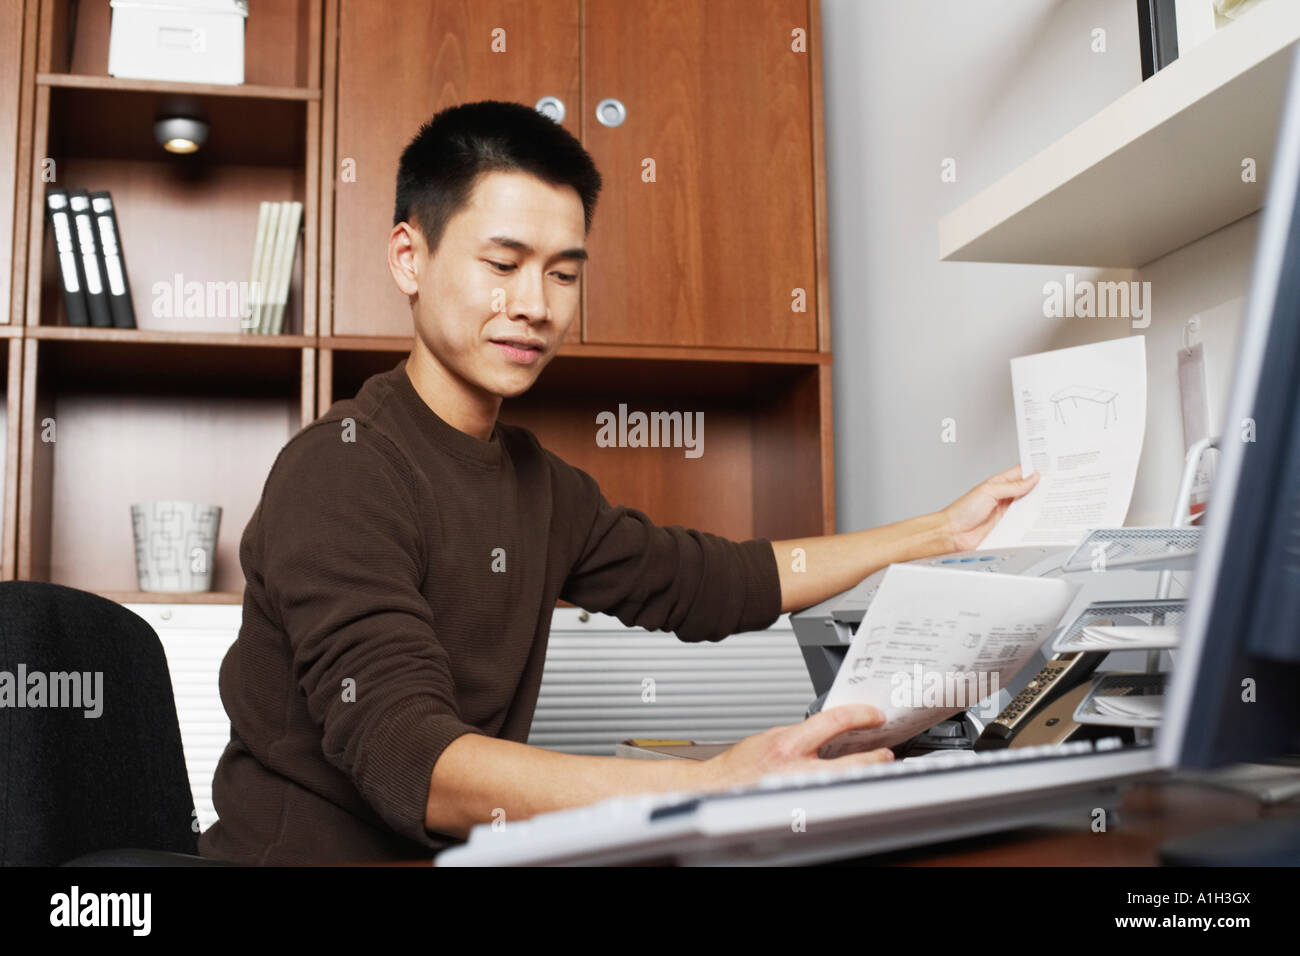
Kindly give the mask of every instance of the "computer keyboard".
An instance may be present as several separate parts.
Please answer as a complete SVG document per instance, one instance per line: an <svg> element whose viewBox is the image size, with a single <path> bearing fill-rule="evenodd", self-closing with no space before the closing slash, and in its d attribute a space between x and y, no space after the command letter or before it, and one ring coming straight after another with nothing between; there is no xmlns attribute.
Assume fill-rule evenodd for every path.
<svg viewBox="0 0 1300 956"><path fill-rule="evenodd" d="M825 791L847 790L876 781L931 778L962 771L1002 768L1055 761L1123 748L1120 737L1100 740L984 751L949 751L884 763L766 775L753 784L721 789L642 794L612 798L586 806L540 814L524 821L476 825L465 844L444 851L436 858L435 865L519 865L576 861L620 847L652 846L695 831L703 811L723 805L743 813L745 804L764 797L818 795Z"/></svg>

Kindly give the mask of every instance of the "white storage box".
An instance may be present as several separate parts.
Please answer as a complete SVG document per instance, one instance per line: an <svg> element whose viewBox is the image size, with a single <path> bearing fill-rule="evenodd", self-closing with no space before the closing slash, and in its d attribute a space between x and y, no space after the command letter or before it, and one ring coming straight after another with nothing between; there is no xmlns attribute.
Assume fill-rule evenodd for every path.
<svg viewBox="0 0 1300 956"><path fill-rule="evenodd" d="M244 31L248 10L247 0L111 0L112 13L108 69L110 75L127 78L234 84L244 83Z"/></svg>

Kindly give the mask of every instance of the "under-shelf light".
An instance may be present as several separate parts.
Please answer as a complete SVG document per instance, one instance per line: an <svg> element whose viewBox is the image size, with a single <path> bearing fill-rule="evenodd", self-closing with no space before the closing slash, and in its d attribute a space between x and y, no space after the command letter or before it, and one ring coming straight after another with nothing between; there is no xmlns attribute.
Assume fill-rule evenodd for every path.
<svg viewBox="0 0 1300 956"><path fill-rule="evenodd" d="M163 105L155 116L154 135L157 142L167 151L178 154L195 153L207 140L209 128L202 112L193 101L172 100Z"/></svg>

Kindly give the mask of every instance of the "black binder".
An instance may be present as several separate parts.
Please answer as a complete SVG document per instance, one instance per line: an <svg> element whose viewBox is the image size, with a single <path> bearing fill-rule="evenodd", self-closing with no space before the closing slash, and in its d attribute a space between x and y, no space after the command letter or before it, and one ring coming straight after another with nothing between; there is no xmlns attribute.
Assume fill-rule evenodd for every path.
<svg viewBox="0 0 1300 956"><path fill-rule="evenodd" d="M69 326L89 326L89 321L83 290L85 284L70 211L67 191L60 187L49 186L46 192L46 218L55 243L61 287Z"/></svg>
<svg viewBox="0 0 1300 956"><path fill-rule="evenodd" d="M74 189L67 192L73 219L74 229L84 281L84 296L91 327L111 328L113 324L103 280L103 266L100 258L88 191L84 189Z"/></svg>
<svg viewBox="0 0 1300 956"><path fill-rule="evenodd" d="M113 327L135 329L136 325L118 224L110 193L106 190L89 193L92 211L97 227L97 238Z"/></svg>

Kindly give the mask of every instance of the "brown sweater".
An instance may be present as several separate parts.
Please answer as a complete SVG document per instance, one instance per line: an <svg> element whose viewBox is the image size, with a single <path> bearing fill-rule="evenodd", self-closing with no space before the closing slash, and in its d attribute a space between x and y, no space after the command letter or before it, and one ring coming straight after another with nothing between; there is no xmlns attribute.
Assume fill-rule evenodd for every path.
<svg viewBox="0 0 1300 956"><path fill-rule="evenodd" d="M457 840L423 827L431 773L442 750L464 733L477 733L525 743L537 700L556 598L645 628L672 631L683 641L711 641L772 625L781 610L778 570L768 539L737 542L679 526L657 527L640 510L610 506L591 477L542 448L530 430L498 423L489 442L463 433L437 417L414 390L403 359L393 370L369 377L355 398L341 401L290 439L274 463L239 547L246 582L241 629L220 670L220 692L233 729L214 776L213 795L220 821L199 836L203 856L259 864L426 859Z"/></svg>

